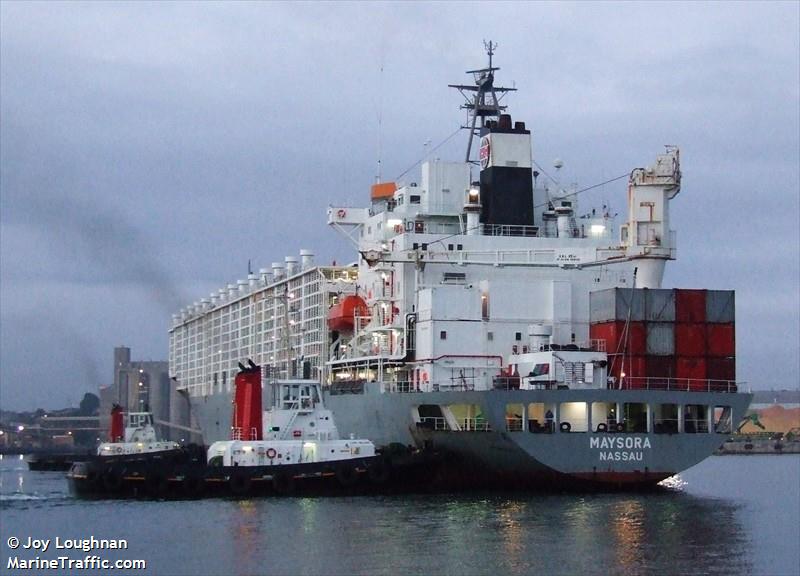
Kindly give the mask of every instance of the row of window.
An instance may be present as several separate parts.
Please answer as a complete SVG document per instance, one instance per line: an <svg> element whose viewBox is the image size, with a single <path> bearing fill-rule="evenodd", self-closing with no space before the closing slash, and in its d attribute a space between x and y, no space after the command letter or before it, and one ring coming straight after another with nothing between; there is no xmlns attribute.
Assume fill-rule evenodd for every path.
<svg viewBox="0 0 800 576"><path fill-rule="evenodd" d="M730 406L709 406L698 404L659 404L651 405L633 402L618 403L600 402L564 402L554 403L507 404L504 429L509 432L552 433L648 433L664 434L685 433L707 433L730 434L732 430L732 412ZM454 404L450 405L421 405L417 408L419 419L418 426L435 430L450 431L490 431L491 427L479 404Z"/></svg>

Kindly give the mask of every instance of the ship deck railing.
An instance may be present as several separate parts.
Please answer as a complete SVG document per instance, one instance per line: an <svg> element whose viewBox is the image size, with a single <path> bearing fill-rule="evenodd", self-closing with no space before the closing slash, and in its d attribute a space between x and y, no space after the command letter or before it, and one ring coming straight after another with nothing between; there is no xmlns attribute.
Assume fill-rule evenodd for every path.
<svg viewBox="0 0 800 576"><path fill-rule="evenodd" d="M609 383L608 389L636 390L678 391L699 392L717 392L736 393L738 389L737 382L730 380L696 379L680 378L634 377L625 377L615 383Z"/></svg>
<svg viewBox="0 0 800 576"><path fill-rule="evenodd" d="M419 422L418 427L436 431L471 432L492 432L491 424L482 418L465 418L456 420L456 429L452 428L445 417L421 417Z"/></svg>

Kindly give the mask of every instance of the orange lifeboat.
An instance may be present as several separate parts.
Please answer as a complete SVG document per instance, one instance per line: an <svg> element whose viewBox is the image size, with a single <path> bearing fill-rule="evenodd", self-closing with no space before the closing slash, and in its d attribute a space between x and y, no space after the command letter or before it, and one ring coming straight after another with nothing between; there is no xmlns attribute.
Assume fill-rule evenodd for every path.
<svg viewBox="0 0 800 576"><path fill-rule="evenodd" d="M353 332L355 325L355 317L365 317L369 315L369 310L365 301L359 295L350 295L345 297L342 301L330 308L328 315L327 323L330 330L342 332Z"/></svg>

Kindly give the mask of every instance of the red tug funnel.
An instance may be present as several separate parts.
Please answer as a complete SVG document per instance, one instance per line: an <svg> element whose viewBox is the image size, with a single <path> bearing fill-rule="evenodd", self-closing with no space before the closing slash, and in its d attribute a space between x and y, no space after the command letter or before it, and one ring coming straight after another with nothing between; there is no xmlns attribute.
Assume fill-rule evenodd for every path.
<svg viewBox="0 0 800 576"><path fill-rule="evenodd" d="M247 368L240 364L241 369L235 378L235 393L233 411L232 439L249 440L262 440L262 403L261 368L250 361L250 367Z"/></svg>
<svg viewBox="0 0 800 576"><path fill-rule="evenodd" d="M110 442L122 442L124 439L124 427L123 416L124 414L122 408L118 404L114 404L111 411L110 434Z"/></svg>

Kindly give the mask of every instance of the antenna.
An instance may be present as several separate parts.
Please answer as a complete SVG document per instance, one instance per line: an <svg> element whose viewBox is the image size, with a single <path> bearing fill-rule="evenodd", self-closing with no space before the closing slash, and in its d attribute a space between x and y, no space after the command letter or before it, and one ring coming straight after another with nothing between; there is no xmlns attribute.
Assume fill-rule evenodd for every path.
<svg viewBox="0 0 800 576"><path fill-rule="evenodd" d="M489 58L489 66L485 68L466 71L473 75L474 85L448 85L457 89L467 101L460 107L468 111L468 125L460 127L470 131L465 162L470 162L472 143L478 128L483 128L487 117L498 117L506 107L501 105L500 101L506 92L515 91L516 88L494 87L494 74L499 68L493 66L493 58L494 52L498 45L490 41L484 41L484 47ZM481 118L480 126L476 126L478 117Z"/></svg>
<svg viewBox="0 0 800 576"><path fill-rule="evenodd" d="M379 98L377 118L378 122L378 147L377 168L376 183L380 183L382 180L382 124L383 102L383 77L384 67L383 54L381 54L381 59L379 73Z"/></svg>

